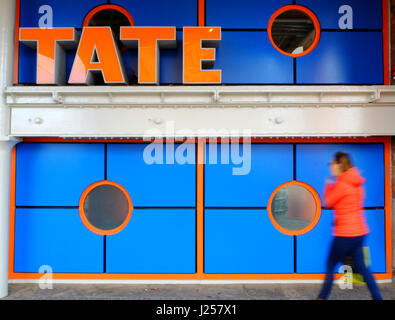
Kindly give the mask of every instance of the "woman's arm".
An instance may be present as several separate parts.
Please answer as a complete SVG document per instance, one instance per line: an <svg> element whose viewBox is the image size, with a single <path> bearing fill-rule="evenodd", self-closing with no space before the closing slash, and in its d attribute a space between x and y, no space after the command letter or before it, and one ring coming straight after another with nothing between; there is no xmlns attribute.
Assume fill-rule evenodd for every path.
<svg viewBox="0 0 395 320"><path fill-rule="evenodd" d="M326 184L324 190L324 198L325 206L329 208L333 208L336 203L344 196L344 189L342 184L343 183L338 181L338 182L331 184Z"/></svg>

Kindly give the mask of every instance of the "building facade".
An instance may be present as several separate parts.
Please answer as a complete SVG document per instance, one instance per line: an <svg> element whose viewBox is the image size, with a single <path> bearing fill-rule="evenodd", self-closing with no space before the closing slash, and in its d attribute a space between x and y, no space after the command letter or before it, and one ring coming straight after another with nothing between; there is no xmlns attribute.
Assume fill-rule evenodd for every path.
<svg viewBox="0 0 395 320"><path fill-rule="evenodd" d="M113 1L8 0L1 3L1 75L3 98L1 104L0 275L0 296L6 296L8 281L38 281L48 272L54 280L129 281L318 281L324 278L325 262L332 236L333 212L323 201L323 188L329 173L328 164L336 151L347 151L366 180L364 212L370 231L365 247L367 261L377 280L392 280L392 236L393 161L395 126L395 90L391 84L390 50L390 6L387 0L348 1L278 0L263 1L187 0Z"/></svg>

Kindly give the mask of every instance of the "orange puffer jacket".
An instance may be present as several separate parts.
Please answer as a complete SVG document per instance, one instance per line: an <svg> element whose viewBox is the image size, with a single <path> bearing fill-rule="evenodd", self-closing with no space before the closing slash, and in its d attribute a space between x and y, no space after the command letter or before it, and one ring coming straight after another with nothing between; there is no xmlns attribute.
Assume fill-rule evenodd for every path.
<svg viewBox="0 0 395 320"><path fill-rule="evenodd" d="M355 237L365 235L370 232L366 222L363 210L364 190L362 186L365 181L360 175L356 168L352 168L339 175L337 180L334 184L325 184L324 196L325 206L329 208L333 208L335 212L334 231L334 236L341 237Z"/></svg>

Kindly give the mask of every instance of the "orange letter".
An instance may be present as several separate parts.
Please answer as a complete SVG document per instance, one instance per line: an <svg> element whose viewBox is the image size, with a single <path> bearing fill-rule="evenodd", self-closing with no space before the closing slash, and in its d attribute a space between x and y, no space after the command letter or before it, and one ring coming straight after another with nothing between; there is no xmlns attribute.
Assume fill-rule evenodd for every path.
<svg viewBox="0 0 395 320"><path fill-rule="evenodd" d="M121 27L121 34L120 38L124 44L128 47L134 48L138 46L139 55L138 70L138 82L141 84L158 84L160 79L159 74L159 69L160 53L159 48L176 48L176 27Z"/></svg>
<svg viewBox="0 0 395 320"><path fill-rule="evenodd" d="M110 27L84 27L80 43L73 66L69 80L69 84L93 84L92 72L101 72L103 76L105 83L120 84L126 84L126 78L119 51L114 39L114 36Z"/></svg>
<svg viewBox="0 0 395 320"><path fill-rule="evenodd" d="M221 27L184 27L184 45L183 82L185 84L196 84L217 83L221 83L221 70L202 70L203 67L212 67L215 60L215 49L211 48L203 48L203 46L218 47L221 39Z"/></svg>
<svg viewBox="0 0 395 320"><path fill-rule="evenodd" d="M68 46L73 47L78 43L79 36L74 28L20 28L20 41L32 48L37 48L37 69L36 84L65 84L65 75L66 65L64 48Z"/></svg>

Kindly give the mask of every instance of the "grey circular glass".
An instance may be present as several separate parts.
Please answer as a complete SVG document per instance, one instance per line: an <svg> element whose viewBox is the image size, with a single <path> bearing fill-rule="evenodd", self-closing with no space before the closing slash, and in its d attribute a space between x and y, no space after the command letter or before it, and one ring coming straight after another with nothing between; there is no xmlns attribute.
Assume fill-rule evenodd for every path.
<svg viewBox="0 0 395 320"><path fill-rule="evenodd" d="M83 208L85 216L89 223L95 228L106 231L113 230L121 226L128 217L129 211L129 203L127 198L123 191L116 187L111 185L101 185L91 190L86 197L84 203Z"/></svg>
<svg viewBox="0 0 395 320"><path fill-rule="evenodd" d="M271 32L272 39L277 47L288 54L300 54L304 52L313 45L316 35L314 23L307 14L299 10L290 10L284 12L277 17L275 19L272 25Z"/></svg>
<svg viewBox="0 0 395 320"><path fill-rule="evenodd" d="M122 26L131 26L130 22L126 16L121 12L117 10L111 9L104 9L106 10L102 10L95 14L89 22L89 26L110 26L116 36L119 35L121 25Z"/></svg>
<svg viewBox="0 0 395 320"><path fill-rule="evenodd" d="M271 204L272 215L277 224L287 230L294 231L302 230L310 225L314 219L316 214L316 201L310 191L303 187L298 185L290 185L282 188L276 193Z"/></svg>

